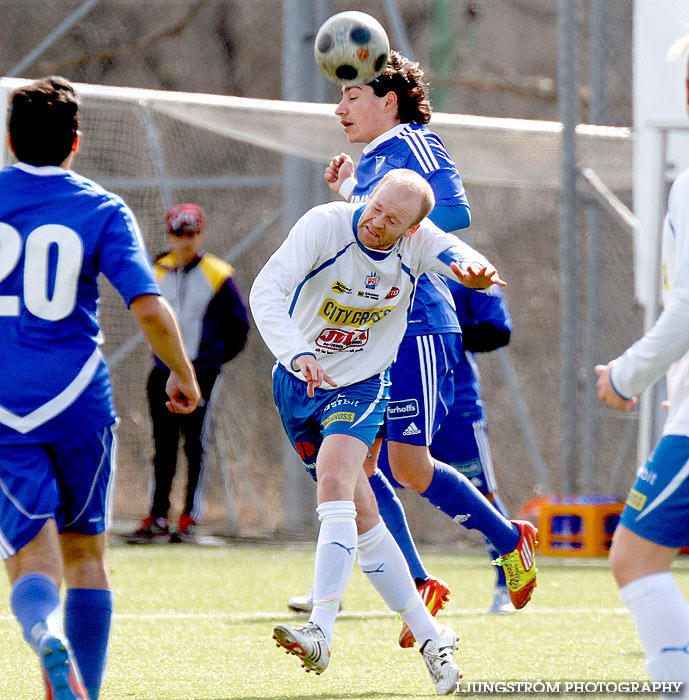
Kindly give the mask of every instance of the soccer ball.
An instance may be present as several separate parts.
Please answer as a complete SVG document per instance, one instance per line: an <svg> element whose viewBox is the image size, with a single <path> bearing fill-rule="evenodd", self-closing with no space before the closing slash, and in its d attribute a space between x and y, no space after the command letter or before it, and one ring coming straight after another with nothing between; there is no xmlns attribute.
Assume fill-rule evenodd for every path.
<svg viewBox="0 0 689 700"><path fill-rule="evenodd" d="M317 64L328 80L342 86L350 86L368 83L378 76L386 66L389 53L389 43L387 35L382 25L368 14L356 11L348 11L334 15L324 22L316 36L314 46L314 53Z"/></svg>

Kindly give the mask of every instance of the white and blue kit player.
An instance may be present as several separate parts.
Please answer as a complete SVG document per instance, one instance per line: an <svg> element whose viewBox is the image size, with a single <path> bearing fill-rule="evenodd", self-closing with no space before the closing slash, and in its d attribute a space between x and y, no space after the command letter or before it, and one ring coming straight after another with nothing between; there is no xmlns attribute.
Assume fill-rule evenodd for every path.
<svg viewBox="0 0 689 700"><path fill-rule="evenodd" d="M392 471L399 482L423 495L436 507L469 528L476 528L491 539L502 556L510 554L536 535L530 532L523 536L521 525L511 522L488 504L470 482L449 465L430 457L428 448L453 399L452 370L461 357L461 331L447 284L439 275L430 275L419 284L409 325L395 363L391 368L391 393L386 422L386 431ZM366 143L355 174L352 158L345 154L336 155L326 169L325 178L331 188L345 198L354 201L365 200L380 177L396 168L405 167L416 171L429 182L436 198L436 206L428 217L443 230L452 231L467 227L470 222L469 208L460 176L439 138L424 125L431 119L422 73L417 65L393 51L385 71L370 84L343 88L342 99L336 109L349 141ZM435 614L450 594L445 583L429 576L416 552L401 505L389 483L379 471L369 475L383 517L400 544L416 582ZM519 585L515 606L524 607L535 584L535 570L527 555L528 586ZM414 643L404 628L399 643L406 648Z"/></svg>
<svg viewBox="0 0 689 700"><path fill-rule="evenodd" d="M313 607L306 627L294 629L280 624L273 633L278 644L299 657L307 670L324 671L328 664L334 622L356 555L364 573L392 610L399 612L417 637L438 693L454 692L459 676L451 659L455 646L455 634L437 623L418 594L401 551L379 515L363 465L383 420L388 390L388 371L405 331L417 276L428 270L456 275L466 282L461 266L479 267L471 284L483 288L496 281L494 268L484 268L485 258L422 218L433 206L433 192L423 178L408 170L394 170L380 183L366 205L332 203L313 208L298 221L286 240L255 279L249 300L260 333L277 359L273 383L274 396L287 435L309 470L315 464L318 486L318 514L321 522L314 571Z"/></svg>
<svg viewBox="0 0 689 700"><path fill-rule="evenodd" d="M26 638L42 661L47 697L56 700L97 700L104 671L113 605L104 562L113 463L115 415L108 371L99 347L102 341L97 317L98 275L103 272L128 304L149 339L151 330L170 333L161 349L174 363L178 374L170 393L174 404L178 390L188 389L192 409L197 401L194 374L183 350L174 317L161 316L157 303L159 292L134 217L122 200L69 169L81 139L77 129L78 100L70 84L60 78L47 78L18 89L12 95L9 125L10 144L19 162L0 170L0 329L4 351L0 357L0 552L12 584L11 605ZM66 588L63 618L58 588L64 577Z"/></svg>
<svg viewBox="0 0 689 700"><path fill-rule="evenodd" d="M649 676L656 681L684 681L684 690L680 697L689 697L689 608L669 569L679 549L689 543L689 170L681 173L672 186L663 227L662 251L663 277L663 311L651 329L620 356L606 365L597 366L599 398L624 413L630 410L639 394L665 375L669 408L661 437L645 464L639 468L613 539L610 555L611 566L623 600L632 614L645 655Z"/></svg>

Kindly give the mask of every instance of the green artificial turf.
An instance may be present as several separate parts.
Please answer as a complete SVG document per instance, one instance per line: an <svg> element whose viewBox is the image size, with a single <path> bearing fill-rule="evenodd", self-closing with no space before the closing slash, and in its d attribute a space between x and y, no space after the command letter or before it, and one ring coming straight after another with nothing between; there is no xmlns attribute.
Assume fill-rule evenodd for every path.
<svg viewBox="0 0 689 700"><path fill-rule="evenodd" d="M306 619L287 611L285 600L302 592L311 579L313 547L301 545L241 545L221 547L167 546L112 546L109 557L116 603L108 667L100 700L213 700L393 698L426 698L436 696L417 648L405 651L396 645L401 622L389 613L356 566L336 626L331 666L321 677L303 672L297 659L276 648L271 637L274 624ZM539 559L539 585L529 606L511 616L492 616L484 612L490 603L494 576L485 553L422 552L428 570L447 581L454 594L439 618L454 628L461 638L456 658L469 681L646 680L644 661L630 616L624 611L605 560ZM37 661L22 639L8 605L9 588L5 576L0 582L0 696L5 700L36 700L43 697ZM685 595L689 590L689 566L681 559L674 570ZM521 692L508 697L548 697ZM489 697L466 693L462 697Z"/></svg>

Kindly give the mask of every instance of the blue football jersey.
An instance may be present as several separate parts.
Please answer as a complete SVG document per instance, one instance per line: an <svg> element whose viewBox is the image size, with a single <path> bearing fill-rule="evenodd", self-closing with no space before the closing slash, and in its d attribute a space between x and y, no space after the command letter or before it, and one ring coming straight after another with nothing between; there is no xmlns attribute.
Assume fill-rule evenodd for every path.
<svg viewBox="0 0 689 700"><path fill-rule="evenodd" d="M36 167L21 163L0 170L0 336L3 340L3 351L0 355L0 444L41 443L104 427L115 419L108 371L99 348L102 341L97 315L98 275L102 272L119 292L128 306L136 296L160 293L134 216L122 200L86 178L57 166Z"/></svg>
<svg viewBox="0 0 689 700"><path fill-rule="evenodd" d="M512 330L512 321L503 295L498 286L491 286L488 291L482 293L468 288L457 282L448 279L448 285L452 294L459 323L463 327L485 322L506 330ZM483 415L484 410L481 398L478 368L475 361L474 353L464 352L454 369L454 401L450 415Z"/></svg>
<svg viewBox="0 0 689 700"><path fill-rule="evenodd" d="M400 124L367 144L356 168L357 185L353 189L350 202L365 202L379 181L392 169L407 168L416 171L427 180L433 189L437 205L468 205L463 183L455 164L450 158L440 138L423 124ZM452 305L451 296L443 277L434 273L428 273L419 279L406 335L419 335L433 333L459 332L460 330Z"/></svg>

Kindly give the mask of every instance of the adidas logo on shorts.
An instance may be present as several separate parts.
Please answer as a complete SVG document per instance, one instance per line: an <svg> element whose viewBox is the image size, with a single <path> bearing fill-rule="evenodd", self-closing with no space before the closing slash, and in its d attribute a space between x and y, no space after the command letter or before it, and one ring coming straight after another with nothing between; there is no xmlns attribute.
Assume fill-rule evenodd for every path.
<svg viewBox="0 0 689 700"><path fill-rule="evenodd" d="M403 431L402 435L404 436L408 436L417 435L421 433L421 430L416 426L414 422L413 422L409 424L409 426Z"/></svg>

